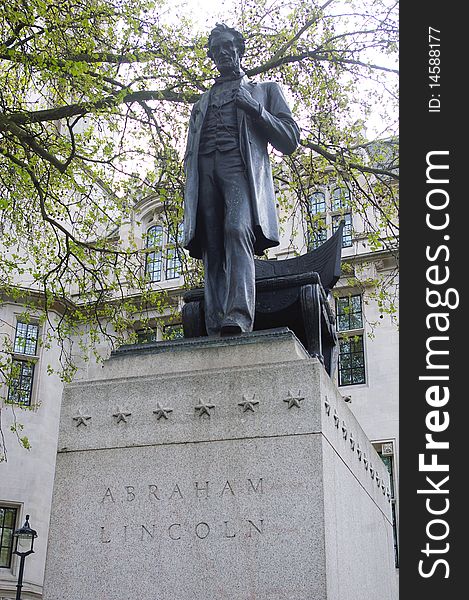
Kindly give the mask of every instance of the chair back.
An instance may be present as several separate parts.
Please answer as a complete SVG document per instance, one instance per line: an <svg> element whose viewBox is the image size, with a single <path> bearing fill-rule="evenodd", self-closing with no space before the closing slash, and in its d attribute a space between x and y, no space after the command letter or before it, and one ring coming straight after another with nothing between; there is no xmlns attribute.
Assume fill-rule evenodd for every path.
<svg viewBox="0 0 469 600"><path fill-rule="evenodd" d="M317 248L305 254L292 258L279 260L271 259L255 259L255 274L256 280L268 279L290 275L299 275L310 272L317 272L319 276L326 293L334 287L341 275L341 255L344 224L343 219L335 233L327 240Z"/></svg>

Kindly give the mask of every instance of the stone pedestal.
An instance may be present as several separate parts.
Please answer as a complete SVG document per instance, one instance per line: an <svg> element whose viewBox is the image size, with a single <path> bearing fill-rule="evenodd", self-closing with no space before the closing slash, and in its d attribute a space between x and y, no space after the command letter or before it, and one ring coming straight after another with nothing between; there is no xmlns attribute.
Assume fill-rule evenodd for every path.
<svg viewBox="0 0 469 600"><path fill-rule="evenodd" d="M219 339L185 340L121 349L105 364L100 379L72 384L64 392L44 592L44 600L374 600L392 600L396 598L389 485L386 469L318 360L310 358L291 331L283 329Z"/></svg>

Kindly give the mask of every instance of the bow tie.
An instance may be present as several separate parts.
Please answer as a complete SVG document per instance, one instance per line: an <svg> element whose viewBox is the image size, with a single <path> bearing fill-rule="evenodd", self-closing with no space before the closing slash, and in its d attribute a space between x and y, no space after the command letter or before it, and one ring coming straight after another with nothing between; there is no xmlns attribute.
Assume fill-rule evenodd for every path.
<svg viewBox="0 0 469 600"><path fill-rule="evenodd" d="M243 70L238 71L240 72L233 72L227 75L217 77L215 80L215 84L218 83L222 83L228 81L233 81L242 78L245 74Z"/></svg>

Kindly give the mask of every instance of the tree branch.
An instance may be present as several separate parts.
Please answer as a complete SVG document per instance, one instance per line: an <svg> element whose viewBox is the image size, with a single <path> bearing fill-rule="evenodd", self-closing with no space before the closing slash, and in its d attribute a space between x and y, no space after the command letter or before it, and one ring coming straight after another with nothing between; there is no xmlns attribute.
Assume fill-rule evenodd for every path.
<svg viewBox="0 0 469 600"><path fill-rule="evenodd" d="M55 121L69 117L88 114L93 111L116 106L120 104L154 100L163 101L168 101L180 103L194 103L200 96L196 94L175 93L171 88L164 90L160 90L148 91L144 90L131 92L123 96L117 93L106 97L94 102L79 103L37 111L11 113L8 118L12 122L18 124L45 122Z"/></svg>
<svg viewBox="0 0 469 600"><path fill-rule="evenodd" d="M36 141L30 133L17 125L9 119L1 115L0 116L0 132L9 133L17 138L21 144L26 145L35 153L42 158L50 163L63 174L65 171L70 161L63 163L53 155L46 150L39 144Z"/></svg>
<svg viewBox="0 0 469 600"><path fill-rule="evenodd" d="M374 70L379 70L390 73L399 74L398 70L374 64L368 64L358 60L334 57L323 54L319 54L316 49L296 55L291 55L280 58L276 60L270 60L259 66L252 69L246 70L246 75L251 76L260 74L279 67L283 65L298 62L307 58L322 62L342 63L355 65L365 67Z"/></svg>
<svg viewBox="0 0 469 600"><path fill-rule="evenodd" d="M304 147L311 149L333 163L346 163L349 168L356 169L364 173L368 173L376 175L383 175L399 181L399 175L391 170L370 167L354 162L346 162L342 156L330 153L322 147L312 142L301 140L300 144Z"/></svg>

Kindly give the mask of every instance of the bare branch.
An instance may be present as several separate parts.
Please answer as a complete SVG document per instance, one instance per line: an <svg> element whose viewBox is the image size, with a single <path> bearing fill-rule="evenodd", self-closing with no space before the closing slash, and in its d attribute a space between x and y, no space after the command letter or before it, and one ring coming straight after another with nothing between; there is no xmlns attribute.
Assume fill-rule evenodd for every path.
<svg viewBox="0 0 469 600"><path fill-rule="evenodd" d="M398 181L399 179L399 174L392 170L372 167L368 167L365 165L359 163L346 161L343 155L333 154L327 151L324 147L312 142L301 140L300 144L304 147L311 149L333 163L342 163L350 168L359 170L363 173L368 173L376 175L381 175L389 177Z"/></svg>

